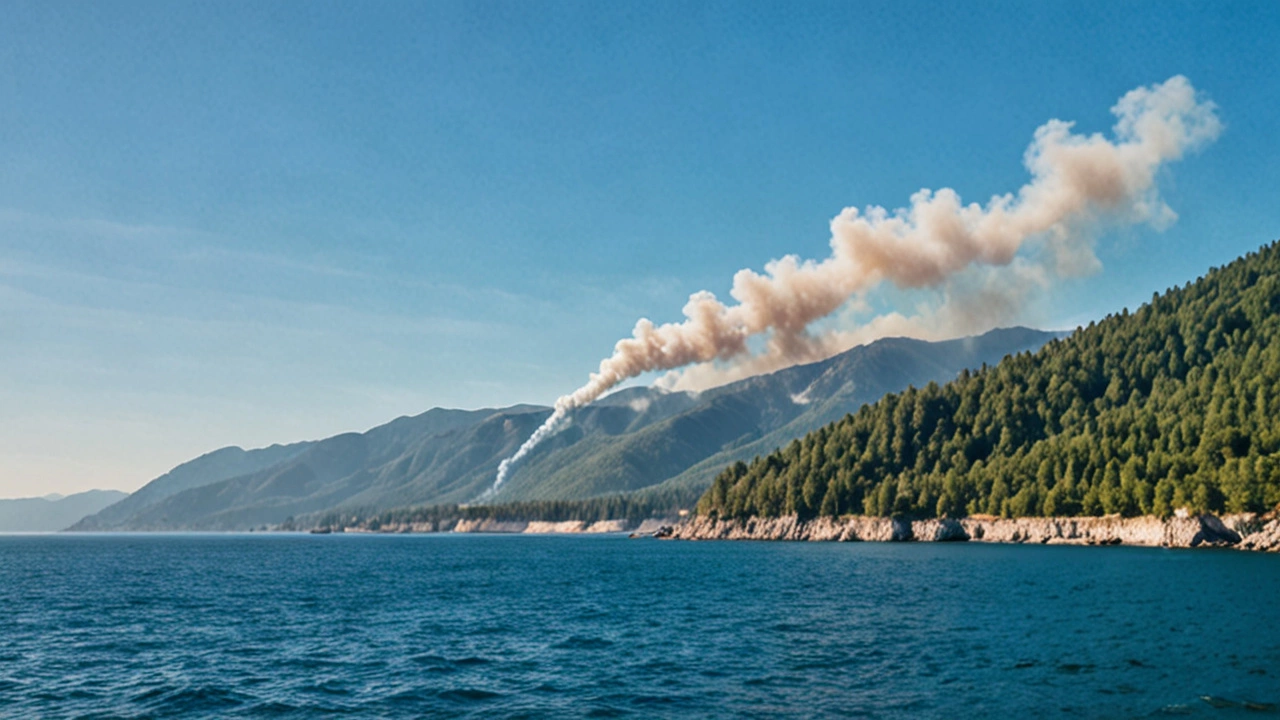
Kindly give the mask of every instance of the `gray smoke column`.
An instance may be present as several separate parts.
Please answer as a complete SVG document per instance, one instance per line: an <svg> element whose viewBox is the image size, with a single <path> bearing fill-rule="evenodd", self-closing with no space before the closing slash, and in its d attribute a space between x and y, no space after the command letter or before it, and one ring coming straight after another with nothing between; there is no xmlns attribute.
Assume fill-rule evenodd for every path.
<svg viewBox="0 0 1280 720"><path fill-rule="evenodd" d="M1112 138L1072 133L1073 123L1052 119L1037 129L1023 159L1032 179L1015 192L992 197L985 205L963 203L954 189L920 190L911 197L909 207L890 212L882 207L846 208L831 221L830 256L817 262L789 255L766 264L763 275L747 268L735 274L730 294L737 303L726 305L706 290L693 294L683 309L684 321L659 325L641 318L629 338L621 339L585 385L557 400L554 412L512 456L502 462L488 498L503 484L513 465L569 421L569 410L588 404L619 383L644 373L748 356L747 338L763 335L774 366L811 359L820 340L809 333L810 324L834 312L851 299L887 281L900 288L937 287L967 268L1008 266L1029 241L1040 242L1067 272L1072 264L1096 264L1089 229L1102 222L1167 224L1177 217L1159 198L1154 178L1161 166L1216 138L1222 129L1213 103L1200 98L1187 78L1178 75L1163 83L1128 91L1111 110L1117 118Z"/></svg>

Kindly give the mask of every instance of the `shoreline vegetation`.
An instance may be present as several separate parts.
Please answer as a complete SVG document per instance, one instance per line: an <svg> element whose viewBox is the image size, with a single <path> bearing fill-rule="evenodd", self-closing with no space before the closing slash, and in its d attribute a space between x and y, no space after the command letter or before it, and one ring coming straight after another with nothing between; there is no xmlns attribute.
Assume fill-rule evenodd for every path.
<svg viewBox="0 0 1280 720"><path fill-rule="evenodd" d="M316 513L288 519L271 529L284 531L341 532L441 532L461 527L463 532L523 532L526 526L574 528L613 527L618 529L596 532L618 532L635 529L656 518L677 519L686 515L697 498L687 493L636 493L579 500L528 501L488 505L441 504L380 511L357 508ZM542 532L577 532L581 530L566 529ZM466 528L496 528L491 530Z"/></svg>
<svg viewBox="0 0 1280 720"><path fill-rule="evenodd" d="M309 531L316 534L343 533L411 534L430 533L559 534L629 533L632 538L648 537L677 540L734 540L839 542L979 542L1017 544L1120 545L1179 548L1227 548L1280 553L1280 508L1265 514L1193 515L1181 511L1167 519L1155 516L1043 517L1004 518L981 515L960 518L916 519L897 517L848 516L801 519L797 516L737 518L718 518L706 516L628 517L589 519L523 519L513 511L498 514L468 513L468 507L444 509L435 508L398 519L327 517L324 522L307 527L294 522L279 526L278 531ZM476 506L475 511L494 509Z"/></svg>

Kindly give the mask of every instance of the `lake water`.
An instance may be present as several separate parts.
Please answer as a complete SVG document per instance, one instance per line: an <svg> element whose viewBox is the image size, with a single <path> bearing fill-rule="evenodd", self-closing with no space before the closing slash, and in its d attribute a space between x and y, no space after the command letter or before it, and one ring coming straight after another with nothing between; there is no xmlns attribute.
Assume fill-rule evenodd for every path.
<svg viewBox="0 0 1280 720"><path fill-rule="evenodd" d="M57 535L0 536L0 717L308 717L327 711L362 717L453 716L498 717L1142 717L1167 714L1200 717L1280 717L1267 703L1280 703L1280 556L1223 551L945 544L691 543L590 536Z"/></svg>

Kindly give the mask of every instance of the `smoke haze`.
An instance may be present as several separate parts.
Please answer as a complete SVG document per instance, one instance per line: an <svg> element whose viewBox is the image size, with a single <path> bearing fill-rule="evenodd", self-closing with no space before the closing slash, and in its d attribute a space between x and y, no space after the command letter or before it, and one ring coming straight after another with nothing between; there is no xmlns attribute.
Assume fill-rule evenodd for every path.
<svg viewBox="0 0 1280 720"><path fill-rule="evenodd" d="M978 331L1015 314L1030 294L1049 285L1053 279L1094 272L1100 265L1093 251L1093 237L1101 225L1148 223L1163 229L1177 216L1159 197L1154 179L1160 167L1217 138L1222 128L1214 103L1201 99L1188 79L1178 75L1162 83L1128 91L1111 110L1117 118L1112 138L1072 133L1073 123L1052 119L1037 129L1023 159L1032 179L1015 192L992 197L985 205L963 203L954 189L921 190L911 196L909 206L892 211L878 206L845 209L831 221L830 256L817 262L788 255L767 264L762 274L745 268L734 275L729 305L704 290L693 294L683 309L684 321L659 325L642 318L582 387L558 399L553 414L500 468L489 497L503 484L513 465L568 422L570 410L588 404L619 383L647 372L693 367L663 378L662 385L683 389L697 389L799 363L817 360L885 335L945 336ZM844 308L865 308L865 294L886 282L900 289L937 289L944 295L942 305L910 317L895 313L884 314L853 329L814 333L810 325ZM747 340L762 337L764 348L753 354ZM1034 245L1035 259L1018 254Z"/></svg>

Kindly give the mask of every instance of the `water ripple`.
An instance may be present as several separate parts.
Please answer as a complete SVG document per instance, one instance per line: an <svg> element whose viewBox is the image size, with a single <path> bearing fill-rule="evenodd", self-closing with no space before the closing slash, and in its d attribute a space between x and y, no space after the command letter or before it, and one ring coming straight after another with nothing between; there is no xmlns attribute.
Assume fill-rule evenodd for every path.
<svg viewBox="0 0 1280 720"><path fill-rule="evenodd" d="M1071 717L1280 717L1280 629L1273 600L1280 595L1280 557L1226 552L1032 546L716 543L665 543L604 537L158 536L0 536L0 718L189 717L301 718L333 713L364 717L446 716L495 717Z"/></svg>

